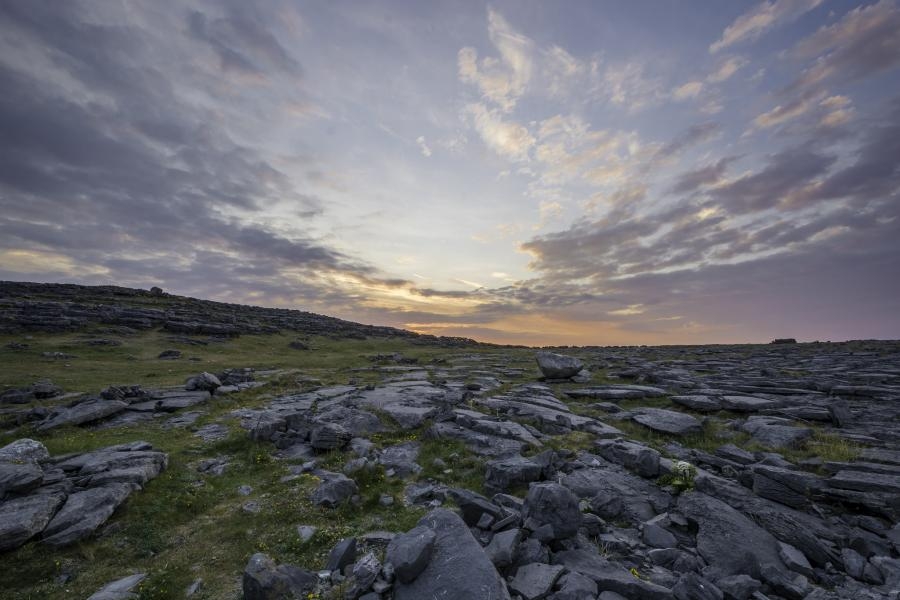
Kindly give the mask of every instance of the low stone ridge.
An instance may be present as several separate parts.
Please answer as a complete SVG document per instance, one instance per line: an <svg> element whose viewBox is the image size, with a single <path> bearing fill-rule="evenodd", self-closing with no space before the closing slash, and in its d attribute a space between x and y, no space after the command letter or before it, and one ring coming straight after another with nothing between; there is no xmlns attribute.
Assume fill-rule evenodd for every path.
<svg viewBox="0 0 900 600"><path fill-rule="evenodd" d="M160 474L168 464L168 457L145 442L132 442L85 453L52 458L41 443L22 438L0 449L0 551L13 549L36 537L46 544L56 547L69 545L92 535L132 493ZM24 485L21 477L10 479L8 467L27 468L38 475Z"/></svg>
<svg viewBox="0 0 900 600"><path fill-rule="evenodd" d="M176 334L233 336L244 334L276 333L285 330L310 335L327 335L341 338L390 337L406 338L448 347L473 346L478 343L465 338L436 337L388 327L365 325L303 311L267 308L209 301L125 287L2 281L0 285L0 333L14 333L31 331L60 332L74 331L98 324L144 329L159 327Z"/></svg>

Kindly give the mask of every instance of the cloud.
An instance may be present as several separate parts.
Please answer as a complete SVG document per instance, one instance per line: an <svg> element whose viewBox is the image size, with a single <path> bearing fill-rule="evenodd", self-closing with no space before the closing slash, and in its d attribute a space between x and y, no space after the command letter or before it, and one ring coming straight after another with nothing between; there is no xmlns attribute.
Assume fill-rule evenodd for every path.
<svg viewBox="0 0 900 600"><path fill-rule="evenodd" d="M769 128L783 124L788 121L795 119L805 114L818 105L822 97L822 94L813 94L795 99L783 105L779 105L768 111L757 116L752 122L753 126L757 128Z"/></svg>
<svg viewBox="0 0 900 600"><path fill-rule="evenodd" d="M503 120L501 111L488 109L484 104L477 103L466 105L466 112L472 119L475 129L487 146L498 154L514 161L528 161L531 148L535 145L535 139L525 126L514 122Z"/></svg>
<svg viewBox="0 0 900 600"><path fill-rule="evenodd" d="M432 156L432 151L428 145L427 146L426 140L424 136L419 136L416 141L423 156L428 157Z"/></svg>
<svg viewBox="0 0 900 600"><path fill-rule="evenodd" d="M709 46L710 53L716 53L723 49L739 43L754 41L770 30L794 20L820 5L823 0L766 0L740 16L724 30L720 39Z"/></svg>
<svg viewBox="0 0 900 600"><path fill-rule="evenodd" d="M721 83L728 80L739 70L746 66L750 62L745 59L737 56L727 58L722 61L714 72L707 76L707 81L713 83Z"/></svg>
<svg viewBox="0 0 900 600"><path fill-rule="evenodd" d="M612 104L626 108L630 112L637 112L647 107L661 102L664 97L662 84L657 78L645 75L645 65L637 60L609 65L604 71L599 83L600 87L599 92Z"/></svg>
<svg viewBox="0 0 900 600"><path fill-rule="evenodd" d="M497 105L506 113L514 108L519 97L523 95L532 76L534 44L532 40L513 29L503 16L493 9L488 9L488 31L489 37L496 50L500 53L500 58L486 57L479 63L476 49L469 47L462 48L458 53L458 71L460 80L465 83L476 84L485 99Z"/></svg>
<svg viewBox="0 0 900 600"><path fill-rule="evenodd" d="M672 93L673 98L677 101L683 101L696 98L702 91L704 84L699 81L691 81L680 86L674 89Z"/></svg>
<svg viewBox="0 0 900 600"><path fill-rule="evenodd" d="M791 57L803 60L813 60L813 64L792 84L792 88L808 88L831 80L844 82L857 80L897 68L900 64L900 8L895 0L882 0L876 4L862 6L850 11L834 25L823 27L797 44L790 52Z"/></svg>
<svg viewBox="0 0 900 600"><path fill-rule="evenodd" d="M740 157L728 156L720 159L714 163L683 173L677 177L675 182L670 189L671 193L682 194L692 192L705 186L715 184L721 181L729 165Z"/></svg>
<svg viewBox="0 0 900 600"><path fill-rule="evenodd" d="M240 300L263 293L270 302L301 298L310 304L347 302L356 286L373 286L386 291L406 283L384 277L376 268L329 245L306 231L305 223L323 212L317 196L297 189L297 183L255 147L237 141L227 132L228 115L199 100L199 89L215 89L224 74L237 68L271 77L298 76L302 70L261 28L262 22L231 16L227 23L203 16L204 44L214 39L239 51L245 60L210 64L186 51L197 43L197 14L91 11L90 18L74 3L56 6L35 3L6 5L0 18L0 32L43 49L42 59L26 72L8 55L0 56L0 125L5 142L0 148L0 267L7 274L17 262L17 277L138 285L158 284L187 293ZM278 227L268 219L270 208L286 204L304 217ZM137 25L155 17L171 19L165 26L145 27ZM181 19L195 22L195 31L177 27Z"/></svg>
<svg viewBox="0 0 900 600"><path fill-rule="evenodd" d="M756 173L744 176L716 188L711 192L711 196L731 213L738 214L761 211L792 203L796 196L805 194L816 178L823 176L836 161L836 157L820 153L807 144L777 152L770 156L765 167Z"/></svg>

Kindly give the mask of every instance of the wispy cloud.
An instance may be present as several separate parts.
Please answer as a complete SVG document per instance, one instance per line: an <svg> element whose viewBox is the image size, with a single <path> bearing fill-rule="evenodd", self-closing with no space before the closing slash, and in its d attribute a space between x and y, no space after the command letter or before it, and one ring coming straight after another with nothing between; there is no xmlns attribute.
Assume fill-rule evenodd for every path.
<svg viewBox="0 0 900 600"><path fill-rule="evenodd" d="M790 22L820 5L824 0L765 0L752 9L740 16L724 30L719 40L710 45L709 49L710 53L716 53L736 44L754 41L770 30Z"/></svg>

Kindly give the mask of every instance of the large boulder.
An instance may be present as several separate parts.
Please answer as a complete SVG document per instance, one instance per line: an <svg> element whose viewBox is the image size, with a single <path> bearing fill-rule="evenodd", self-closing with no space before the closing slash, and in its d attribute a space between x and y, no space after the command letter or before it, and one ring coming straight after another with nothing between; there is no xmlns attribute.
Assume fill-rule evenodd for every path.
<svg viewBox="0 0 900 600"><path fill-rule="evenodd" d="M715 578L741 574L748 574L759 579L761 566L772 563L783 570L784 566L779 556L777 540L769 533L757 525L747 517L722 501L697 491L682 494L677 501L678 510L697 527L697 550L710 566Z"/></svg>
<svg viewBox="0 0 900 600"><path fill-rule="evenodd" d="M0 551L10 550L20 546L43 530L65 500L65 495L61 493L50 493L48 494L38 494L9 500L0 504Z"/></svg>
<svg viewBox="0 0 900 600"><path fill-rule="evenodd" d="M118 483L112 485L93 488L71 494L63 506L43 531L43 542L52 546L65 546L88 537L113 514L116 508L124 502L131 492L138 488L136 484Z"/></svg>
<svg viewBox="0 0 900 600"><path fill-rule="evenodd" d="M436 534L431 559L423 571L412 582L395 581L393 600L421 600L425 598L439 598L443 600L469 600L477 598L489 598L493 600L511 600L506 585L462 519L454 513L445 509L436 509L420 520L418 526L428 528Z"/></svg>
<svg viewBox="0 0 900 600"><path fill-rule="evenodd" d="M436 539L436 535L433 529L420 525L405 533L395 536L388 545L385 556L385 562L393 565L397 579L403 583L409 583L415 580L430 563Z"/></svg>
<svg viewBox="0 0 900 600"><path fill-rule="evenodd" d="M0 462L29 463L33 462L35 463L47 460L50 456L49 452L45 446L40 442L26 438L22 438L0 448Z"/></svg>
<svg viewBox="0 0 900 600"><path fill-rule="evenodd" d="M582 361L574 357L559 354L545 351L541 351L536 354L536 359L539 367L543 375L549 379L567 379L577 375L582 369L584 365Z"/></svg>
<svg viewBox="0 0 900 600"><path fill-rule="evenodd" d="M567 488L559 484L551 482L531 484L523 506L522 514L525 527L534 531L544 531L549 539L566 539L574 536L582 524L583 516L579 507L578 498Z"/></svg>
<svg viewBox="0 0 900 600"><path fill-rule="evenodd" d="M269 557L262 553L255 553L249 560L245 568L242 579L243 596L245 600L278 600L304 597L308 593L313 592L318 581L316 574L291 565L278 565Z"/></svg>
<svg viewBox="0 0 900 600"><path fill-rule="evenodd" d="M358 487L355 481L340 473L324 472L319 474L323 480L313 493L311 498L313 503L318 506L324 506L329 508L333 508L343 503L358 493Z"/></svg>
<svg viewBox="0 0 900 600"><path fill-rule="evenodd" d="M188 379L185 384L185 390L190 391L204 391L213 392L218 388L222 386L222 383L216 375L207 372L203 372Z"/></svg>

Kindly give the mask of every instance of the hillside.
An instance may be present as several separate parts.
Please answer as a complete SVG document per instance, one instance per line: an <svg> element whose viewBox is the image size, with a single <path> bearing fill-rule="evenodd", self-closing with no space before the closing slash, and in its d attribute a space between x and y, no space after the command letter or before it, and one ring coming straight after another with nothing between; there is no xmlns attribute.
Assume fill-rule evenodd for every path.
<svg viewBox="0 0 900 600"><path fill-rule="evenodd" d="M5 283L0 284L0 590L3 599L121 598L418 600L422 599L681 600L895 600L900 573L900 342L870 341L839 343L565 349L564 355L493 346L350 323L309 313L223 304L125 288Z"/></svg>

